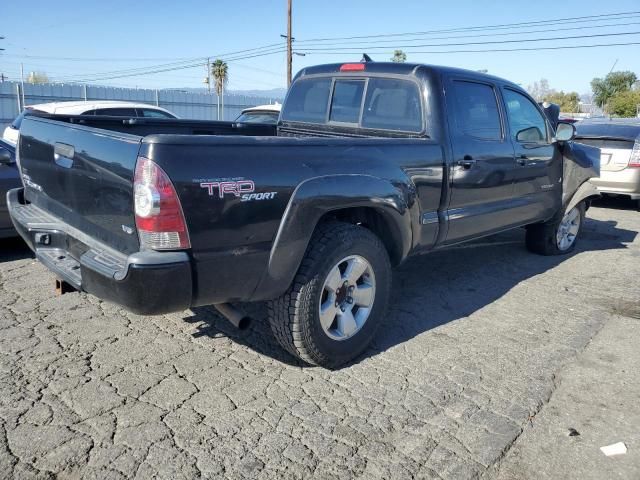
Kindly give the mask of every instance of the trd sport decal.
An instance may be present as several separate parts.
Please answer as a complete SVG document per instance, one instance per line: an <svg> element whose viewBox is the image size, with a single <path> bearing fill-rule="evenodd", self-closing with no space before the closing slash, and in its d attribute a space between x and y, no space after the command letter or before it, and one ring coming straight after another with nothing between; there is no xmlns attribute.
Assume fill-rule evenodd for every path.
<svg viewBox="0 0 640 480"><path fill-rule="evenodd" d="M231 195L241 199L242 202L249 201L271 200L276 197L277 192L265 192L255 193L255 185L252 180L240 179L218 179L205 181L195 180L193 181L199 183L201 188L207 189L208 196L216 196L223 200L226 195Z"/></svg>

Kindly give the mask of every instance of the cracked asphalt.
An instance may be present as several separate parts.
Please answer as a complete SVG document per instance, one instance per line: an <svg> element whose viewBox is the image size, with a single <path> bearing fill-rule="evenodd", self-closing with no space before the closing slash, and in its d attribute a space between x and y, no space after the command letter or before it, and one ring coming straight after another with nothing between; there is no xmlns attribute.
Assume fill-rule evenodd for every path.
<svg viewBox="0 0 640 480"><path fill-rule="evenodd" d="M615 356L620 335L599 336L613 322L636 322L640 316L637 281L640 276L640 214L624 204L608 202L590 209L582 240L575 253L567 257L540 257L525 251L523 230L513 231L449 250L413 259L394 272L393 302L389 314L372 347L353 364L336 371L303 367L279 348L266 325L264 305L245 306L257 320L250 329L239 333L209 307L158 317L137 316L83 293L54 296L54 277L16 241L0 241L0 478L245 478L398 479L537 478L532 458L547 465L548 478L583 478L568 464L561 476L553 466L582 458L571 455L574 438L558 433L572 426L582 431L583 442L575 445L584 455L598 457L594 478L639 478L638 436L626 439L630 455L624 463L604 457L590 439L586 420L566 406L581 387L598 391L598 362L579 367L592 348ZM607 408L607 394L600 392L600 406L591 425L610 425L609 411L624 421L626 408L637 408L638 402ZM615 381L618 366L608 362L606 378ZM633 347L619 355L640 355ZM556 448L543 448L551 437ZM623 377L637 384L637 374Z"/></svg>

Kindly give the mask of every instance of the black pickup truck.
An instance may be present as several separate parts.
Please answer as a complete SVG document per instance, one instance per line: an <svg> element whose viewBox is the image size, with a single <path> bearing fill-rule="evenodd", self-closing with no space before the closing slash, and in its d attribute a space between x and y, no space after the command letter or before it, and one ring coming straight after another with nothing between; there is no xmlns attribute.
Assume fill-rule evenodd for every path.
<svg viewBox="0 0 640 480"><path fill-rule="evenodd" d="M526 227L527 248L544 255L568 253L575 245L590 198L599 194L586 180L598 174L599 150L573 144L574 126L565 123L552 126L542 109L520 87L503 79L465 70L425 65L364 62L307 67L297 75L289 91L277 126L179 120L131 119L33 114L25 117L21 127L18 156L24 187L8 192L8 203L14 225L42 263L56 274L60 285L82 290L141 314L159 314L212 304L237 325L246 323L230 302L269 301L269 317L274 334L287 350L312 364L335 368L364 351L384 317L390 294L391 268L412 256L516 227Z"/></svg>

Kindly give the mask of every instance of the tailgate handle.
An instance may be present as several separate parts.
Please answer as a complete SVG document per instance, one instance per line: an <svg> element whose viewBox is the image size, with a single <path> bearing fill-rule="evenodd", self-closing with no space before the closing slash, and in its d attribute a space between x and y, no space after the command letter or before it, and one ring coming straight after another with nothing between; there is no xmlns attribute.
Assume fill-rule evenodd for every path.
<svg viewBox="0 0 640 480"><path fill-rule="evenodd" d="M75 153L75 149L72 145L56 142L54 146L54 160L56 164L64 168L71 168L73 164L73 160Z"/></svg>

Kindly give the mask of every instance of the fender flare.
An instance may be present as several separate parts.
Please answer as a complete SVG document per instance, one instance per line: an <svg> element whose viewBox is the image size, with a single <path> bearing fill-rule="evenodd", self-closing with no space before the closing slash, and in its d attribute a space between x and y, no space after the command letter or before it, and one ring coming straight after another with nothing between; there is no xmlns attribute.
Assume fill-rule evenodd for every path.
<svg viewBox="0 0 640 480"><path fill-rule="evenodd" d="M294 191L288 203L271 249L267 268L252 295L252 300L264 300L274 298L282 294L290 286L307 249L310 240L321 217L329 212L348 208L365 207L374 209L382 215L388 225L393 228L392 234L395 241L400 242L400 258L404 260L411 248L413 233L409 206L415 196L413 186L406 185L405 193L389 181L371 175L355 174L341 174L316 177L303 181Z"/></svg>
<svg viewBox="0 0 640 480"><path fill-rule="evenodd" d="M568 202L566 207L565 212L569 211L581 202L589 198L601 197L601 195L597 188L594 185L587 181L580 185Z"/></svg>

